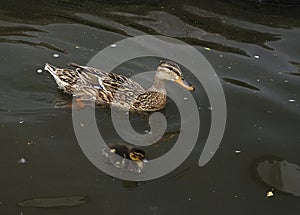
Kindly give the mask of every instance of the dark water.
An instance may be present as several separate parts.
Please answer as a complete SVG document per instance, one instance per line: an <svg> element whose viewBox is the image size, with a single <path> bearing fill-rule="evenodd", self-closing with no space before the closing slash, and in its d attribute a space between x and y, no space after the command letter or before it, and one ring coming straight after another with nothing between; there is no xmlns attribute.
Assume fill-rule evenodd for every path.
<svg viewBox="0 0 300 215"><path fill-rule="evenodd" d="M2 1L0 12L0 66L0 121L1 142L0 214L207 214L299 214L300 178L300 137L299 133L300 125L299 93L300 87L300 8L214 1L176 1L125 3L121 2L110 4L104 2L82 1ZM195 82L197 89L193 95L200 107L199 111L203 125L198 142L191 156L178 169L159 179L138 183L119 180L106 175L91 164L81 151L73 131L71 109L59 107L58 103L67 103L71 98L61 93L48 73L36 73L47 62L63 67L70 61L85 64L100 50L124 38L144 34L155 34L176 38L194 46L210 61L222 82L227 101L228 117L225 134L219 149L211 161L202 168L197 165L210 124L209 104L200 84L186 71L187 77ZM149 154L154 157L167 151L172 145L172 140L180 128L173 103L169 102L164 112L171 123L168 127L168 136L155 148L149 148ZM117 68L117 72L129 75L155 68L160 59L151 58L131 61ZM110 142L119 141L112 130L109 112L98 108L97 113L98 125ZM273 191L274 197L266 198L267 191ZM138 116L133 116L133 121L144 121ZM59 54L58 58L52 57L55 53Z"/></svg>

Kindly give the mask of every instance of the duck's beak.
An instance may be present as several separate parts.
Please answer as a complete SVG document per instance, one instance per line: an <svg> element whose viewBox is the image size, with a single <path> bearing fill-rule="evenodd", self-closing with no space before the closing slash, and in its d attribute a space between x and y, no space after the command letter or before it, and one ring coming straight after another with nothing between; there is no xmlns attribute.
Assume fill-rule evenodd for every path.
<svg viewBox="0 0 300 215"><path fill-rule="evenodd" d="M194 87L182 78L178 78L175 82L177 83L184 88L190 91L194 91L196 89Z"/></svg>

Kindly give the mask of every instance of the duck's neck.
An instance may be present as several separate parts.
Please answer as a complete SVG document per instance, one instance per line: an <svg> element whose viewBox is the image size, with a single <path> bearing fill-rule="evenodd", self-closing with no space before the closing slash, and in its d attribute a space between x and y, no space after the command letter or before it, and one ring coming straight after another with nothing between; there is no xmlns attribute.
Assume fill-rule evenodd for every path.
<svg viewBox="0 0 300 215"><path fill-rule="evenodd" d="M158 92L164 94L166 94L166 90L165 88L164 81L160 78L156 76L155 75L154 80L152 86L150 87L148 91Z"/></svg>

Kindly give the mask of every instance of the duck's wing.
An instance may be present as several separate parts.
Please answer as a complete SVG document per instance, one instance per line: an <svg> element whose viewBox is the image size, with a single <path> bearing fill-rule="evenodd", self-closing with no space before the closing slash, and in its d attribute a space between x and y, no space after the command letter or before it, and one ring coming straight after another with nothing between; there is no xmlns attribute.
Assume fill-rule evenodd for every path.
<svg viewBox="0 0 300 215"><path fill-rule="evenodd" d="M107 77L106 75L102 80L104 87L108 90L112 92L121 91L125 93L126 92L134 92L138 93L139 92L143 92L144 90L140 84L123 75L112 73L107 73Z"/></svg>
<svg viewBox="0 0 300 215"><path fill-rule="evenodd" d="M142 86L136 82L125 76L120 74L110 73L105 72L102 70L96 68L84 66L79 65L75 63L70 63L68 64L76 68L76 70L80 75L81 79L85 81L87 85L91 85L96 88L104 90L114 94L117 91L130 91L138 93L139 92L143 92L144 90Z"/></svg>
<svg viewBox="0 0 300 215"><path fill-rule="evenodd" d="M107 74L107 73L99 69L94 68L85 66L82 66L75 63L70 62L69 65L75 67L77 72L78 72L80 79L83 83L83 85L90 86L100 90L106 90L103 84L102 80Z"/></svg>
<svg viewBox="0 0 300 215"><path fill-rule="evenodd" d="M104 71L103 70L91 67L85 66L80 65L72 62L69 62L68 64L73 67L77 69L80 72L87 73L91 73L93 74L102 77L100 76L104 76L108 73Z"/></svg>

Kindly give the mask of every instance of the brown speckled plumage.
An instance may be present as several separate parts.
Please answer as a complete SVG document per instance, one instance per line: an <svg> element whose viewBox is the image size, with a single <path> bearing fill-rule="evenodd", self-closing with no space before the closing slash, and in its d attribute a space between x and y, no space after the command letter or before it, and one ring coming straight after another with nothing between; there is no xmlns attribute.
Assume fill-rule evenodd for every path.
<svg viewBox="0 0 300 215"><path fill-rule="evenodd" d="M74 63L69 64L76 69L60 69L48 64L45 65L45 70L49 71L54 78L59 88L65 91L66 93L71 94L83 100L92 100L99 104L103 104L114 105L121 108L142 111L155 111L163 109L166 104L166 91L164 85L164 80L170 80L178 83L189 90L193 90L194 88L184 81L181 71L178 65L172 62L163 62L158 66L152 87L146 90L138 83L123 75L105 72L99 69L79 65Z"/></svg>

